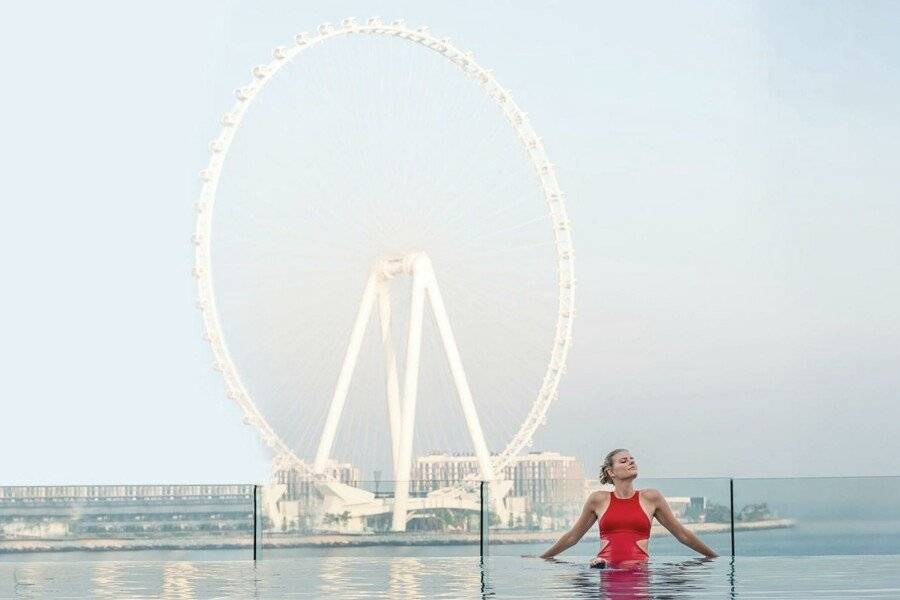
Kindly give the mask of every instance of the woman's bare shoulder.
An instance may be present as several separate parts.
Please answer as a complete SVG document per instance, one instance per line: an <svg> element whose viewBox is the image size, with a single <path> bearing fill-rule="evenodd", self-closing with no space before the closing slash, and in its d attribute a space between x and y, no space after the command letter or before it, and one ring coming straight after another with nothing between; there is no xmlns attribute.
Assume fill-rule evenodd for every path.
<svg viewBox="0 0 900 600"><path fill-rule="evenodd" d="M601 490L598 490L591 493L588 497L587 502L594 505L601 505L607 502L610 496L610 492Z"/></svg>
<svg viewBox="0 0 900 600"><path fill-rule="evenodd" d="M647 488L640 490L640 497L646 501L653 503L658 501L663 498L662 494L659 490L652 488Z"/></svg>

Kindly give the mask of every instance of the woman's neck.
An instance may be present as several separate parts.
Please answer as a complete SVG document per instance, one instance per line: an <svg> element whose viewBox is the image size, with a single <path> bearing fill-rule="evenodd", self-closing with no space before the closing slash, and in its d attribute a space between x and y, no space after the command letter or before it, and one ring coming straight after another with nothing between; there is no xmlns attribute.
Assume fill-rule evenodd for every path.
<svg viewBox="0 0 900 600"><path fill-rule="evenodd" d="M628 480L626 481L616 481L614 484L614 494L620 499L626 499L631 497L635 492L633 480Z"/></svg>

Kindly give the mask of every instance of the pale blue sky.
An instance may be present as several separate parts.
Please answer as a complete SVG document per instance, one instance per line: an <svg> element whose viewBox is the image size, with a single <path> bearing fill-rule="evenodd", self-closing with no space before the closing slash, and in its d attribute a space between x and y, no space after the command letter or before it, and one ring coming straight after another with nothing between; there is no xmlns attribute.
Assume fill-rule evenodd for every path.
<svg viewBox="0 0 900 600"><path fill-rule="evenodd" d="M648 475L900 474L900 368L900 215L896 179L900 140L900 6L890 3L688 3L627 6L611 3L461 2L206 2L18 4L2 27L4 208L0 236L4 281L0 315L5 382L0 421L0 484L265 481L269 457L224 393L194 307L192 207L217 121L252 66L266 60L273 48L321 22L374 15L426 24L476 52L531 115L556 163L569 198L578 258L578 315L569 373L534 447L576 454L592 472L606 448L631 447Z"/></svg>

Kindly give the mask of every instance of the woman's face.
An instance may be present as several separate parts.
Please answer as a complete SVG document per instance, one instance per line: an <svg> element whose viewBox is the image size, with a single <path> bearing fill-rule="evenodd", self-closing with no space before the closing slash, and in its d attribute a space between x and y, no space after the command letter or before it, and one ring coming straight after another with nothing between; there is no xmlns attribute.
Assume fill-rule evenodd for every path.
<svg viewBox="0 0 900 600"><path fill-rule="evenodd" d="M627 450L614 455L612 462L611 475L614 480L628 480L636 478L638 474L637 464L633 456Z"/></svg>

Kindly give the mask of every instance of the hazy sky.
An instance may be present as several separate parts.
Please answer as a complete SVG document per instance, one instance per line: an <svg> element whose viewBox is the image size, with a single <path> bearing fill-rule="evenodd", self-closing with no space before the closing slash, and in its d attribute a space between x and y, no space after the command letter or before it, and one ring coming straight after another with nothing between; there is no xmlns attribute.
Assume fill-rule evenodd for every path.
<svg viewBox="0 0 900 600"><path fill-rule="evenodd" d="M475 51L530 114L558 168L561 185L568 191L579 278L575 335L568 374L534 446L577 455L591 473L605 449L626 445L649 475L900 474L900 266L897 158L900 154L900 5L889 3L687 3L632 6L611 3L461 2L206 2L18 4L3 24L3 217L0 221L2 357L5 375L0 423L0 484L266 481L270 457L224 392L194 306L191 236L199 178L218 121L247 72L297 32L348 16L404 17Z"/></svg>

